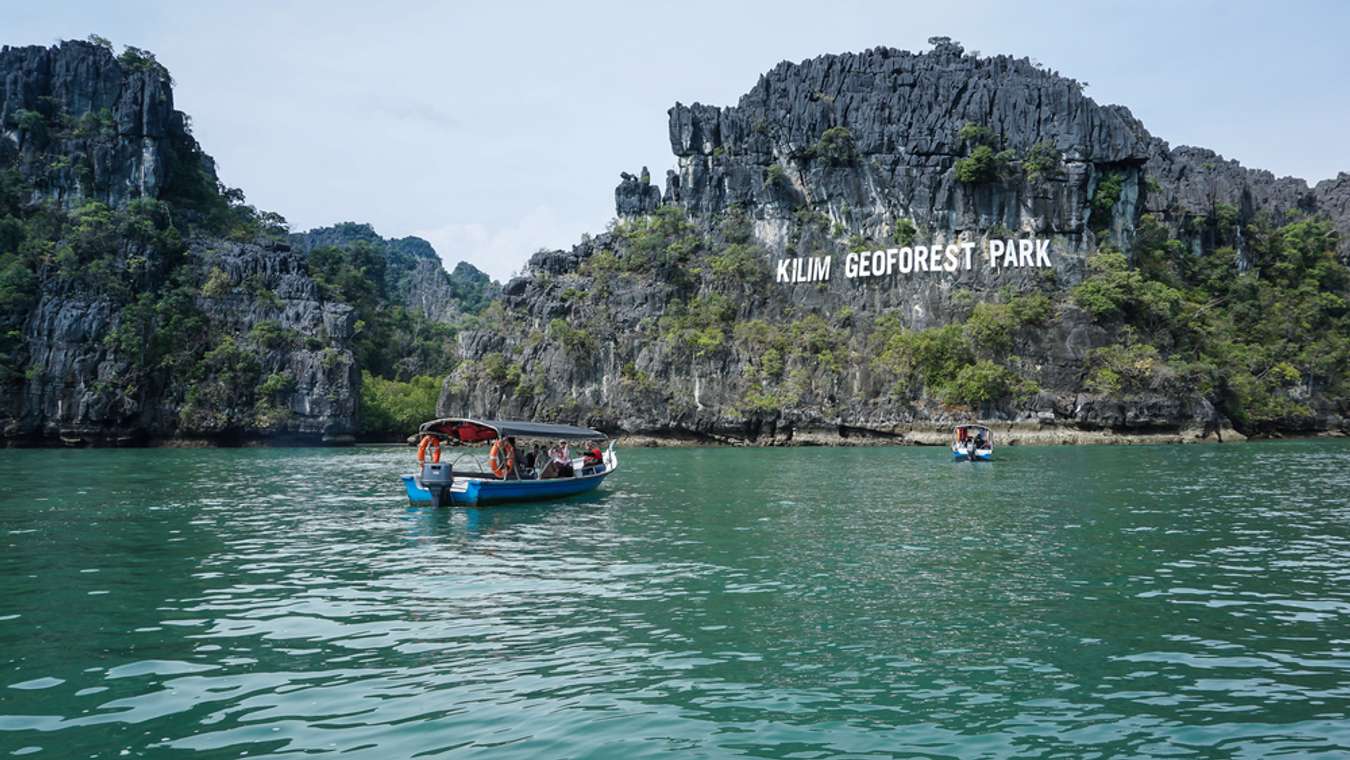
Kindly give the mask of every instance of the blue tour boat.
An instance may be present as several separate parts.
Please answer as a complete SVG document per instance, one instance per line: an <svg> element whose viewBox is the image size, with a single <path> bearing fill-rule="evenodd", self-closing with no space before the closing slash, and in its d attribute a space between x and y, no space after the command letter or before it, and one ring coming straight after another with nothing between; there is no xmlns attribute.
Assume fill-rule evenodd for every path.
<svg viewBox="0 0 1350 760"><path fill-rule="evenodd" d="M582 450L581 456L541 457L526 465L513 449L517 441L538 441L563 447L571 443L604 442L608 437L593 429L560 424L463 418L441 418L419 426L419 470L402 478L412 506L474 506L555 499L592 491L619 467L613 440L602 452L598 446ZM440 453L444 444L451 456L442 463ZM489 441L492 445L484 456L485 446Z"/></svg>
<svg viewBox="0 0 1350 760"><path fill-rule="evenodd" d="M971 423L955 426L953 433L953 441L951 447L953 456L956 461L992 461L993 437L992 432L987 426Z"/></svg>

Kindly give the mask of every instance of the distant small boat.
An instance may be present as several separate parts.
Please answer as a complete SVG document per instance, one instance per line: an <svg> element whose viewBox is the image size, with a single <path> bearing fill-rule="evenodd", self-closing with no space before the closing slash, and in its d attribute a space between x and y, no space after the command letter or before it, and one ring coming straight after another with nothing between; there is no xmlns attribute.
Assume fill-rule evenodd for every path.
<svg viewBox="0 0 1350 760"><path fill-rule="evenodd" d="M955 426L953 433L953 441L951 447L954 459L958 461L988 461L992 460L993 442L992 431L986 426L970 423Z"/></svg>
<svg viewBox="0 0 1350 760"><path fill-rule="evenodd" d="M503 452L498 448L511 440L555 443L574 442L604 442L608 436L592 429L558 424L461 418L441 418L420 425L419 470L402 477L410 504L420 506L477 506L506 503L550 500L588 492L598 487L606 477L619 469L613 440L602 453L597 448L565 461L544 461L544 456L530 468L519 463L514 451ZM482 446L458 450L458 446L494 442L490 453L486 457ZM440 461L441 444L448 444L451 454L449 461Z"/></svg>

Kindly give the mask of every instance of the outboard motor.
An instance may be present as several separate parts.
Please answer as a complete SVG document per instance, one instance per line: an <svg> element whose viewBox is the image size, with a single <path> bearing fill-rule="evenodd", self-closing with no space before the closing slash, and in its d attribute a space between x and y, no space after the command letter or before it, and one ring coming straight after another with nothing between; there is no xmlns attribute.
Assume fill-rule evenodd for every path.
<svg viewBox="0 0 1350 760"><path fill-rule="evenodd" d="M438 507L448 505L451 500L449 491L454 479L451 466L447 463L425 463L422 468L421 479L422 485L431 493L433 506Z"/></svg>

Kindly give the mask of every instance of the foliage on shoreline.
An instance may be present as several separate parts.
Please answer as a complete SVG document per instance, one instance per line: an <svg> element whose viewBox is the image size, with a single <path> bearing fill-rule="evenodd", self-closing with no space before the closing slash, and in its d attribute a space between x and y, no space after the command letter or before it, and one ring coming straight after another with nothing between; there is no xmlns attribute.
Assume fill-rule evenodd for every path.
<svg viewBox="0 0 1350 760"><path fill-rule="evenodd" d="M286 220L246 204L243 193L220 183L213 164L187 130L174 134L166 157L168 182L159 199L137 198L116 207L70 197L97 197L93 156L117 136L116 118L105 109L71 116L44 103L9 114L3 126L23 143L25 174L0 166L0 380L11 393L32 379L22 330L43 297L82 298L111 314L102 343L113 359L93 385L100 401L131 408L133 398L178 404L181 431L286 430L292 401L304 381L285 361L302 350L335 375L360 376L359 427L367 434L400 432L434 411L441 376L452 391L484 377L516 404L544 399L559 373L607 372L605 392L661 398L676 368L704 377L726 374L735 414L757 420L807 406L835 415L864 383L879 377L889 394L877 403L997 412L1022 411L1050 376L1030 358L1046 355L1046 335L1089 327L1093 338L1074 388L1059 373L1048 390L1119 398L1142 395L1203 396L1247 433L1297 428L1328 405L1344 412L1350 399L1350 271L1336 256L1336 232L1317 218L1244 218L1237 207L1217 202L1206 216L1172 209L1180 218L1140 218L1129 250L1103 245L1073 288L950 294L950 324L917 330L909 314L831 309L833 283L800 284L787 299L772 293L769 253L754 236L750 209L738 208L716 219L690 219L675 205L617 222L574 271L536 271L533 285L549 295L548 309L525 314L469 284L462 323L445 325L403 305L413 255L367 241L314 247L302 259L323 303L351 305L354 336L302 335L284 326L286 301L255 275L242 282L188 241L227 240L285 251ZM1012 151L990 126L969 123L950 140L953 176L973 194L982 183L1051 182L1063 172L1064 155L1048 140ZM905 245L921 236L911 219L858 223L865 211L796 202L785 243L803 255L873 248L878 238ZM815 143L765 170L767 178L786 195L795 187L786 172L826 172L860 165L858 145L846 126L826 129ZM1131 199L1157 185L1127 166L1097 165L1087 223L1104 241ZM492 334L476 360L455 366L457 335L468 327ZM144 77L169 77L150 54L129 47L117 64ZM250 306L245 326L220 323L232 300ZM625 308L648 314L629 323L618 317ZM620 341L617 329L632 329L637 339ZM559 356L538 349L543 342L558 346ZM995 224L986 234L1013 234Z"/></svg>
<svg viewBox="0 0 1350 760"><path fill-rule="evenodd" d="M359 409L359 433L366 436L409 435L416 432L418 425L434 417L441 386L440 378L427 375L415 376L406 381L387 379L374 374L367 370L362 370Z"/></svg>

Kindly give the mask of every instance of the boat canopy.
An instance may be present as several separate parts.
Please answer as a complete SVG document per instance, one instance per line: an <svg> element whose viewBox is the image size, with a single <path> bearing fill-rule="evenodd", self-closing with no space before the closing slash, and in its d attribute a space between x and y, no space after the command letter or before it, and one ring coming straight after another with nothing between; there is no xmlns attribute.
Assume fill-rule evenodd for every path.
<svg viewBox="0 0 1350 760"><path fill-rule="evenodd" d="M590 440L606 438L605 434L589 428L549 423L502 420L483 420L467 418L443 418L423 423L419 429L420 434L436 434L465 443L480 442L509 437L556 440Z"/></svg>
<svg viewBox="0 0 1350 760"><path fill-rule="evenodd" d="M957 441L964 441L970 433L968 431L978 431L983 433L986 441L992 443L993 434L990 428L984 425L973 423L965 423L954 426L953 431Z"/></svg>

